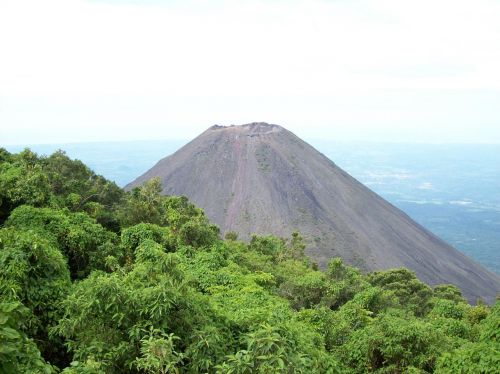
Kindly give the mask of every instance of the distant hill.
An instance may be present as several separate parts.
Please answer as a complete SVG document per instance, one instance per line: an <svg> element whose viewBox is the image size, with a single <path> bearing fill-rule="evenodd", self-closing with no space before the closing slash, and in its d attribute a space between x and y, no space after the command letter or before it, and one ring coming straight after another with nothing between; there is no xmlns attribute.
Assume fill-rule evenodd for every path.
<svg viewBox="0 0 500 374"><path fill-rule="evenodd" d="M185 195L204 210L209 218L221 227L222 232L237 231L242 239L248 239L252 233L287 236L294 231L301 231L308 243L307 253L323 268L331 257L340 256L347 262L368 271L402 267L412 268L420 279L430 284L452 283L458 285L469 300L474 302L479 296L492 303L500 288L500 277L484 268L437 237L415 222L404 213L360 183L312 147L281 126L257 122L242 126L213 126L172 155L161 160L151 169L127 186L128 190L156 176L160 177L164 186L163 194Z"/></svg>

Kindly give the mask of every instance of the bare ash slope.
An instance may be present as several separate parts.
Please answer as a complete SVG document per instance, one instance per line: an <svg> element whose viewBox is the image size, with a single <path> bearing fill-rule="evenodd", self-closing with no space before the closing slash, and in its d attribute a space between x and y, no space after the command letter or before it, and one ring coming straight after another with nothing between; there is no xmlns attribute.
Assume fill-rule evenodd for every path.
<svg viewBox="0 0 500 374"><path fill-rule="evenodd" d="M500 277L484 268L437 237L415 222L404 213L354 179L321 153L282 127L263 123L253 123L248 125L227 127L213 126L175 153L159 161L154 167L126 187L136 187L158 175L163 182L165 194L184 195L204 209L208 217L220 226L222 232L237 231L242 239L248 239L252 233L288 236L294 231L299 231L308 241L308 254L323 267L334 256L341 256L346 262L370 271L404 266L415 271L420 279L430 284L452 283L458 285L469 300L474 301L480 297L492 303L500 289Z"/></svg>

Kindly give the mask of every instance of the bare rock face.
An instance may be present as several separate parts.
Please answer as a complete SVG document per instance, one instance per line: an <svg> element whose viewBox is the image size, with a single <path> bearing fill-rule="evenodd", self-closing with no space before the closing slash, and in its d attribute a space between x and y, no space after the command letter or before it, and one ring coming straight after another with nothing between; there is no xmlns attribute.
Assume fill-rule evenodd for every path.
<svg viewBox="0 0 500 374"><path fill-rule="evenodd" d="M405 267L415 271L419 279L431 285L451 283L460 287L467 298L474 303L479 296L491 304L500 290L500 277L484 268L437 237L414 221L405 214L346 173L325 156L281 126L262 123L252 123L241 126L213 126L172 155L161 160L152 168L127 186L129 190L156 176L162 180L165 194L184 195L204 210L208 217L220 226L222 233L236 231L241 239L248 239L252 233L288 236L294 231L298 231L306 238L308 255L323 268L332 257L340 256L348 263L368 271Z"/></svg>

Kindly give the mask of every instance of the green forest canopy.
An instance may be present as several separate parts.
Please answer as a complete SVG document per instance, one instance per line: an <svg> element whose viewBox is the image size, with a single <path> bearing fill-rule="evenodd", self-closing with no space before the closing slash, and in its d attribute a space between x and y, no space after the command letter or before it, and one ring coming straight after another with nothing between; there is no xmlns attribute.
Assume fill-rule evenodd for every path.
<svg viewBox="0 0 500 374"><path fill-rule="evenodd" d="M160 195L161 185L157 178L130 192L125 192L77 160L71 160L61 150L45 158L27 150L14 155L0 148L0 373L292 373L500 373L500 301L491 307L479 302L476 306L468 305L455 285L442 285L432 288L421 282L406 268L364 274L334 257L326 271L320 271L304 254L304 245L298 233L287 239L271 236L253 237L249 244L239 241L235 232L221 239L218 228L209 222L202 211L184 197Z"/></svg>

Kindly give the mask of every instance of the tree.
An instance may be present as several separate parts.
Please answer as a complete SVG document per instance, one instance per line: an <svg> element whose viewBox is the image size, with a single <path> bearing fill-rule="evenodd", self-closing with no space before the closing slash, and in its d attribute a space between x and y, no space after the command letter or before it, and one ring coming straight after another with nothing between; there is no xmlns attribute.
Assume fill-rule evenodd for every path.
<svg viewBox="0 0 500 374"><path fill-rule="evenodd" d="M371 321L365 327L354 332L346 343L340 350L343 357L356 372L384 370L384 372L404 372L415 368L428 372L432 372L435 364L435 360L446 345L443 344L442 339L430 324L409 316L398 313L382 315Z"/></svg>
<svg viewBox="0 0 500 374"><path fill-rule="evenodd" d="M24 330L24 321L30 311L19 302L1 302L0 304L0 374L23 373L33 374L38 373L50 374L56 372L54 367L49 364L42 358L39 350L33 340L29 339Z"/></svg>
<svg viewBox="0 0 500 374"><path fill-rule="evenodd" d="M98 361L105 372L127 373L133 367L151 370L173 370L184 356L184 351L191 345L195 330L208 324L217 324L211 319L212 311L204 298L186 284L182 270L178 266L178 256L174 253L166 253L161 245L147 238L136 248L135 261L130 267L120 268L111 273L93 272L85 279L75 285L72 292L64 302L65 316L60 320L56 331L67 340L75 361L86 362L90 359ZM175 356L179 361L173 363Z"/></svg>
<svg viewBox="0 0 500 374"><path fill-rule="evenodd" d="M407 269L402 268L383 271L373 272L368 275L368 280L372 285L377 286L389 291L392 291L399 300L400 304L412 311L418 316L423 316L430 310L431 306L432 289L427 285L417 279L415 273Z"/></svg>
<svg viewBox="0 0 500 374"><path fill-rule="evenodd" d="M238 233L233 231L230 231L226 233L224 237L227 240L232 241L236 241L238 238Z"/></svg>
<svg viewBox="0 0 500 374"><path fill-rule="evenodd" d="M141 223L130 227L124 228L121 233L121 238L120 243L126 255L132 258L137 248L146 240L151 240L162 245L165 250L171 252L175 250L175 243L173 243L168 229L154 224L146 223Z"/></svg>
<svg viewBox="0 0 500 374"><path fill-rule="evenodd" d="M463 297L461 292L459 288L457 286L449 284L445 284L441 285L438 285L434 287L433 292L434 296L441 299L445 299L453 301L456 303L460 303L461 302L465 303L466 301Z"/></svg>
<svg viewBox="0 0 500 374"><path fill-rule="evenodd" d="M45 358L53 363L65 363L67 359L62 343L59 338L49 336L50 329L57 324L62 315L59 305L69 292L71 286L69 272L66 260L57 248L39 234L29 231L19 231L12 228L0 229L0 292L0 298L5 302L10 301L12 306L19 304L25 307L15 307L12 311L18 310L17 316L23 316L22 325L29 338L35 339L41 352ZM25 342L26 338L19 338Z"/></svg>
<svg viewBox="0 0 500 374"><path fill-rule="evenodd" d="M3 161L0 165L0 224L3 223L13 209L18 206L24 204L29 204L35 206L44 206L50 203L51 194L49 181L40 164L36 155L27 149L19 154L8 158L10 162Z"/></svg>
<svg viewBox="0 0 500 374"><path fill-rule="evenodd" d="M225 241L220 239L218 228L185 197L163 196L160 180L155 179L130 192L124 192L77 160L70 160L62 151L43 158L28 150L15 155L0 149L0 238L0 373L112 374L117 373L367 373L424 373L496 373L499 366L500 302L491 308L483 303L470 306L454 285L439 285L432 290L407 269L395 269L367 274L344 264L340 258L331 259L327 271L318 271L305 256L303 238L296 232L289 238L254 236L248 244L229 232Z"/></svg>
<svg viewBox="0 0 500 374"><path fill-rule="evenodd" d="M92 269L106 270L105 262L108 256L122 257L115 233L108 231L85 213L72 213L67 210L58 210L47 208L36 208L29 206L20 206L13 211L5 225L9 227L14 227L20 230L32 230L46 237L66 256L69 266L72 279L81 279L88 275Z"/></svg>
<svg viewBox="0 0 500 374"><path fill-rule="evenodd" d="M451 352L444 353L439 359L437 365L436 373L477 373L481 374L500 373L500 300L497 301L488 316L479 323L480 333L479 341L475 342L467 342Z"/></svg>
<svg viewBox="0 0 500 374"><path fill-rule="evenodd" d="M340 258L334 258L329 262L326 274L329 281L326 293L322 303L333 309L337 309L353 298L356 293L368 287L366 280L362 276L359 270L344 264Z"/></svg>
<svg viewBox="0 0 500 374"><path fill-rule="evenodd" d="M141 357L135 360L135 366L147 373L158 373L162 374L173 373L179 373L179 368L182 362L183 354L175 351L175 341L180 339L180 338L171 333L172 334L166 334L159 330L152 329L148 335L141 339Z"/></svg>

